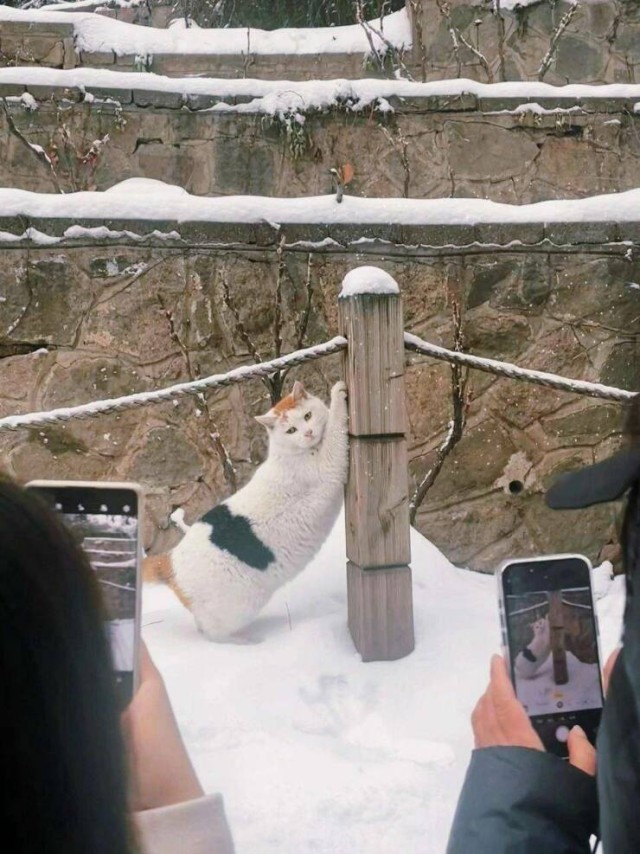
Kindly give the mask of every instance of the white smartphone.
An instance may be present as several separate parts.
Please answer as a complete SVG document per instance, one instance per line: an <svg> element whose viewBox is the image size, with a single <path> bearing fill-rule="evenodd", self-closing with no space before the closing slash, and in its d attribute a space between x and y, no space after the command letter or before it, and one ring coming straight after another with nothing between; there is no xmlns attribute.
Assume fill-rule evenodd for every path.
<svg viewBox="0 0 640 854"><path fill-rule="evenodd" d="M63 481L33 481L26 486L44 497L61 515L77 541L84 549L95 572L103 594L108 620L106 628L110 642L116 679L116 686L121 708L125 708L137 690L140 630L141 579L140 575L141 559L140 527L141 523L141 488L135 483Z"/></svg>
<svg viewBox="0 0 640 854"><path fill-rule="evenodd" d="M598 626L592 591L590 562L586 557L572 553L530 558L506 560L497 572L502 640L516 694L524 706L546 749L564 758L568 757L567 738L572 725L579 724L594 744L603 706Z"/></svg>

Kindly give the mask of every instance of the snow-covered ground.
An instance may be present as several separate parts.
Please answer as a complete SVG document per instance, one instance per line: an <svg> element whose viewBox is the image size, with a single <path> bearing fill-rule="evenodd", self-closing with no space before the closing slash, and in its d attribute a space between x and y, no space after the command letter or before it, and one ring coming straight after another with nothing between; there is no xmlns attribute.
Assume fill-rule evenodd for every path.
<svg viewBox="0 0 640 854"><path fill-rule="evenodd" d="M495 579L455 568L424 537L412 531L416 650L400 662L362 663L351 642L346 625L346 591L343 522L340 518L325 547L310 567L274 598L247 632L247 644L212 644L197 633L190 615L166 588L146 585L143 600L143 634L166 679L183 734L207 791L223 791L239 854L361 854L444 854L449 826L472 744L469 715L487 680L489 656L500 648ZM595 578L603 651L606 656L618 642L623 601L623 578L609 582L605 568Z"/></svg>

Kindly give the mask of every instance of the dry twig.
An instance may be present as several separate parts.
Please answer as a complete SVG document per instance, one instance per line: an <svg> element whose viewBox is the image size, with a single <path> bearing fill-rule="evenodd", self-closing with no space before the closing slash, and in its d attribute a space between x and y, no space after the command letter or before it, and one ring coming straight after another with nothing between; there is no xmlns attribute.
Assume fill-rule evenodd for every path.
<svg viewBox="0 0 640 854"><path fill-rule="evenodd" d="M45 165L49 172L56 192L64 195L64 191L62 188L52 160L41 146L31 143L18 128L8 108L5 97L0 99L7 122L10 133L16 137L22 144L34 154L41 163Z"/></svg>
<svg viewBox="0 0 640 854"><path fill-rule="evenodd" d="M410 501L410 523L414 523L417 511L437 477L447 457L462 437L466 420L468 401L466 390L468 375L468 370L454 363L451 367L451 384L452 416L446 436L436 451L436 455L433 463L418 485ZM462 325L462 314L460 301L457 295L452 295L452 310L454 339L453 344L453 351L464 352L464 337Z"/></svg>
<svg viewBox="0 0 640 854"><path fill-rule="evenodd" d="M549 48L540 65L537 73L539 81L542 81L551 64L559 40L580 7L580 2L574 2L561 19L557 27L552 35Z"/></svg>
<svg viewBox="0 0 640 854"><path fill-rule="evenodd" d="M221 438L217 425L211 414L207 400L203 394L199 394L198 399L200 404L199 408L206 416L209 428L209 434L214 448L219 458L222 468L224 477L232 493L238 489L237 473L229 453ZM201 374L198 367L194 365L188 348L178 333L173 312L168 308L162 295L158 293L156 297L167 319L171 340L180 348L190 381L201 379Z"/></svg>

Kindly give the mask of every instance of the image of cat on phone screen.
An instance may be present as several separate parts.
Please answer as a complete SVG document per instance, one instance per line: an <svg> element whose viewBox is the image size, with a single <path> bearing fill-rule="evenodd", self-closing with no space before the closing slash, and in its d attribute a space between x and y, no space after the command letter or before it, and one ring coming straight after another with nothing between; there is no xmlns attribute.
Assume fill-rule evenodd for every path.
<svg viewBox="0 0 640 854"><path fill-rule="evenodd" d="M598 661L597 642L594 630L591 594L588 588L573 588L549 592L535 592L508 596L506 600L509 628L509 652L516 693L529 715L576 711L598 706L600 699L600 679Z"/></svg>
<svg viewBox="0 0 640 854"><path fill-rule="evenodd" d="M167 554L147 557L144 562L144 580L166 582L193 615L198 627L211 640L223 640L252 622L275 591L302 571L316 554L327 537L340 511L347 472L348 452L346 385L341 381L332 386L330 407L319 398L308 393L300 382L296 382L290 394L256 419L268 432L268 456L242 489L207 512L189 527L180 543Z"/></svg>

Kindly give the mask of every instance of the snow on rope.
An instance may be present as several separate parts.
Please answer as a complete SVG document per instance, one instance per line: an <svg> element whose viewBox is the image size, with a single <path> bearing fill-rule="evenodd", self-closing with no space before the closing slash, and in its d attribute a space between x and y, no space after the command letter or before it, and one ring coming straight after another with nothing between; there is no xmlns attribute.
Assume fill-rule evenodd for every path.
<svg viewBox="0 0 640 854"><path fill-rule="evenodd" d="M60 408L44 412L39 412L16 416L10 416L0 419L0 432L11 431L80 419L85 420L106 413L116 413L145 406L162 403L187 395L197 395L208 389L232 385L256 378L268 376L286 368L342 351L347 348L347 340L341 336L336 336L327 342L297 351L262 363L238 367L225 374L219 374L193 381L178 384L162 389L115 398L96 401L74 407Z"/></svg>
<svg viewBox="0 0 640 854"><path fill-rule="evenodd" d="M429 343L410 333L404 333L405 348L411 351L418 352L439 360L456 363L500 376L504 376L579 394L618 401L627 401L636 396L633 392L590 382L568 379L555 374L533 370L524 369L510 363L471 355L451 350Z"/></svg>

